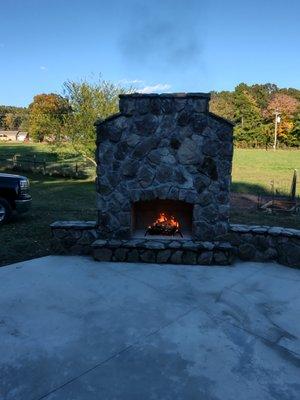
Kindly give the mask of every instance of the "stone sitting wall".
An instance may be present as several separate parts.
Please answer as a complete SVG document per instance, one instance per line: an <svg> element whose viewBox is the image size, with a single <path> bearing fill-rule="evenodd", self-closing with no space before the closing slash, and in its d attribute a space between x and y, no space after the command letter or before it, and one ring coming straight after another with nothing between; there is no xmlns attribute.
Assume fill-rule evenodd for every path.
<svg viewBox="0 0 300 400"><path fill-rule="evenodd" d="M225 235L220 236L218 240L225 240L231 243L236 250L236 254L241 260L250 261L275 261L288 266L300 268L300 230L279 227L261 226L255 226L231 224L230 231Z"/></svg>
<svg viewBox="0 0 300 400"><path fill-rule="evenodd" d="M167 262L187 264L226 264L234 256L246 261L275 261L288 266L300 268L300 230L277 227L240 225L232 224L228 233L218 237L219 242L211 243L198 243L187 241L181 241L174 239L160 241L154 240L140 241L132 240L109 241L103 240L99 241L99 233L96 227L96 222L70 221L58 221L51 225L53 240L53 250L60 254L94 254L96 259L134 262L134 261L163 263ZM167 246L170 251L170 245L173 241L173 249L170 253L165 251ZM226 244L224 249L224 242L230 242L231 248Z"/></svg>

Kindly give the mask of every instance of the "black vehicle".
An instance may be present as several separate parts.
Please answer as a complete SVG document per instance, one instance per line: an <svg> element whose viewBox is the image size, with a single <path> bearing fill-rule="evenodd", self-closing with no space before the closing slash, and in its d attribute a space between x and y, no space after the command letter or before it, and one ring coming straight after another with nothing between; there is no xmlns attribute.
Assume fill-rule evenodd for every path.
<svg viewBox="0 0 300 400"><path fill-rule="evenodd" d="M29 181L27 177L16 175L10 174L0 173L0 225L8 221L12 215L14 211L21 213L28 211L31 205L31 197L29 193Z"/></svg>

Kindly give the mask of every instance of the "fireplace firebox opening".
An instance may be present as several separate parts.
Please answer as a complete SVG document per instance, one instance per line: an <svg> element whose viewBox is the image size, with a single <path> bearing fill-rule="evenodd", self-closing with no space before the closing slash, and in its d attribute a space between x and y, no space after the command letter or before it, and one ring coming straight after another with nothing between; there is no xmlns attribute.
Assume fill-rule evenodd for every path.
<svg viewBox="0 0 300 400"><path fill-rule="evenodd" d="M193 205L183 201L154 199L156 200L140 201L133 203L132 208L132 233L133 237L148 237L146 238L164 237L168 238L173 237L177 239L190 238L192 234L192 227Z"/></svg>

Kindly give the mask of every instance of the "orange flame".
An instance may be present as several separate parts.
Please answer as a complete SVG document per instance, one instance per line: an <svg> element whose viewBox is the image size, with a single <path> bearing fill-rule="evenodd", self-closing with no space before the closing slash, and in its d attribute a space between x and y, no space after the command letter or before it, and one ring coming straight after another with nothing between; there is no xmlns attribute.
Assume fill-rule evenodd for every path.
<svg viewBox="0 0 300 400"><path fill-rule="evenodd" d="M154 223L153 226L160 226L168 228L179 228L179 223L175 218L174 216L170 216L170 218L167 214L163 213L160 213L159 216Z"/></svg>

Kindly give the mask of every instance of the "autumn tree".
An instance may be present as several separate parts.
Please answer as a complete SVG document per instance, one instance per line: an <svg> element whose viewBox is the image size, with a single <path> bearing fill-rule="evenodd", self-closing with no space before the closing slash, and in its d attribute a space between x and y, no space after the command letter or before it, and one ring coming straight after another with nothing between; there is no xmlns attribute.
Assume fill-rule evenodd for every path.
<svg viewBox="0 0 300 400"><path fill-rule="evenodd" d="M29 107L29 116L28 127L31 138L36 141L42 141L47 140L51 141L58 140L61 136L64 123L66 116L70 113L71 109L67 99L57 94L52 93L48 94L40 94L35 96L33 101Z"/></svg>
<svg viewBox="0 0 300 400"><path fill-rule="evenodd" d="M278 89L277 85L269 83L265 83L267 84L256 84L249 86L247 84L247 88L249 92L255 100L257 105L261 110L261 111L265 109L267 106L272 97L278 90Z"/></svg>
<svg viewBox="0 0 300 400"><path fill-rule="evenodd" d="M280 123L278 127L278 136L281 141L288 145L292 139L291 135L294 129L294 117L296 113L300 106L300 102L296 99L289 95L282 93L276 93L272 98L267 106L266 111L265 109L264 114L269 121L274 120L275 112L280 113Z"/></svg>
<svg viewBox="0 0 300 400"><path fill-rule="evenodd" d="M3 121L4 128L8 130L13 130L18 129L19 125L20 127L21 121L20 116L17 115L13 113L7 113L4 118Z"/></svg>
<svg viewBox="0 0 300 400"><path fill-rule="evenodd" d="M223 92L215 93L217 92L212 92L211 96L210 107L210 111L220 116L229 120L233 121L235 117L235 111L234 98L233 93L226 91L221 91Z"/></svg>
<svg viewBox="0 0 300 400"><path fill-rule="evenodd" d="M0 106L0 126L2 129L9 130L26 130L27 126L26 124L28 119L28 109L24 107L4 106Z"/></svg>
<svg viewBox="0 0 300 400"><path fill-rule="evenodd" d="M296 99L289 95L281 93L276 93L272 98L267 106L266 110L268 115L273 115L275 111L279 112L283 115L288 117L292 117L295 112L296 112L300 105L300 102Z"/></svg>
<svg viewBox="0 0 300 400"><path fill-rule="evenodd" d="M295 115L294 121L294 125L292 130L290 134L290 143L288 143L292 146L300 146L300 111L299 113Z"/></svg>
<svg viewBox="0 0 300 400"><path fill-rule="evenodd" d="M270 83L249 85L242 83L237 86L233 92L226 91L218 92L212 92L212 97L210 107L211 111L221 116L231 120L235 123L234 134L236 145L251 146L268 146L273 142L274 130L274 111L281 112L281 123L279 124L278 131L280 142L288 146L294 146L299 145L298 134L298 116L300 112L299 106L300 102L300 90L293 88L279 88L274 84Z"/></svg>

